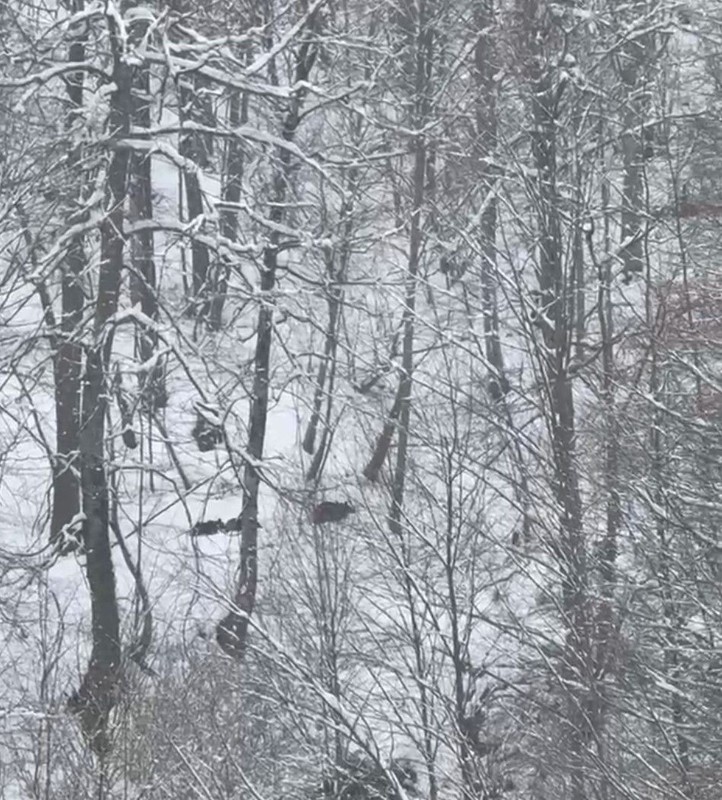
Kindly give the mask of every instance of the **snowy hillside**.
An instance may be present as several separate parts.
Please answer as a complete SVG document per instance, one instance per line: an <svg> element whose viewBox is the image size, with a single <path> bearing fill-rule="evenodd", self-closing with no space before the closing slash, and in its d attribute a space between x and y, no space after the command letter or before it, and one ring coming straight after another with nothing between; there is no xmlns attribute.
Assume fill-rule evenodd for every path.
<svg viewBox="0 0 722 800"><path fill-rule="evenodd" d="M722 96L718 66L722 19L714 2L509 0L150 2L0 2L0 745L0 798L440 800L715 800L722 796L719 553L722 422L720 227Z"/></svg>

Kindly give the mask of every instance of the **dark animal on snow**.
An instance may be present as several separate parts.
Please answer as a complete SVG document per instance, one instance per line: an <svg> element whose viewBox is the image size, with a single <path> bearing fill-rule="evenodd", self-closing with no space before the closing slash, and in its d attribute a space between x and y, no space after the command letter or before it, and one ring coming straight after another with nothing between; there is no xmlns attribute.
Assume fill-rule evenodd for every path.
<svg viewBox="0 0 722 800"><path fill-rule="evenodd" d="M247 617L232 611L223 618L216 628L216 640L221 649L228 655L238 660L242 659L245 652L246 642L249 622Z"/></svg>
<svg viewBox="0 0 722 800"><path fill-rule="evenodd" d="M315 506L312 511L311 517L313 524L322 524L341 521L356 511L355 507L350 502L323 501Z"/></svg>
<svg viewBox="0 0 722 800"><path fill-rule="evenodd" d="M129 449L136 449L138 444L136 435L132 427L128 427L123 430L121 435L125 446Z"/></svg>
<svg viewBox="0 0 722 800"><path fill-rule="evenodd" d="M240 517L234 517L224 521L222 519L199 521L193 526L190 532L190 536L208 536L223 532L237 532L241 531L241 521ZM259 529L261 525L257 523Z"/></svg>
<svg viewBox="0 0 722 800"><path fill-rule="evenodd" d="M225 523L220 519L215 520L209 520L197 522L190 531L191 536L207 536L216 534L225 530Z"/></svg>
<svg viewBox="0 0 722 800"><path fill-rule="evenodd" d="M216 413L213 409L202 404L196 404L196 423L192 431L192 435L196 442L200 452L207 452L215 449L216 445L222 443L223 439L223 434L222 427Z"/></svg>

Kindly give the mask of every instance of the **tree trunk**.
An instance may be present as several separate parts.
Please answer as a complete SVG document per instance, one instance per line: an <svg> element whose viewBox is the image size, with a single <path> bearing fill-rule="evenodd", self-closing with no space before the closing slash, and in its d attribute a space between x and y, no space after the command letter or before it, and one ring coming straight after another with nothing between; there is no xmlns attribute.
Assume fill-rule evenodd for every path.
<svg viewBox="0 0 722 800"><path fill-rule="evenodd" d="M108 326L117 309L123 263L123 239L124 203L129 160L127 147L110 147L107 181L107 210L100 227L100 267L92 344L86 350L80 442L81 480L84 519L83 537L86 554L86 571L90 593L92 621L92 647L89 665L78 690L69 700L69 707L79 717L82 730L94 752L103 757L111 747L107 729L109 713L117 702L121 671L120 625L109 536L109 504L105 457L105 424L109 396L108 371L114 331ZM110 97L109 125L111 141L116 143L129 133L131 116L131 69L123 57L121 38L113 16L107 15L106 20L110 33L114 59L113 80L116 87Z"/></svg>
<svg viewBox="0 0 722 800"><path fill-rule="evenodd" d="M55 394L56 434L57 450L53 465L53 493L50 541L60 552L67 553L77 546L80 529L80 466L78 462L78 443L80 420L82 349L79 336L85 301L82 284L83 276L87 266L82 236L78 235L71 240L68 252L61 266L61 315L59 343L53 357ZM84 73L80 71L67 75L65 87L70 107L66 127L70 133L82 114ZM67 158L68 174L77 187L81 185L82 155L80 145L68 148ZM72 63L84 61L87 32L84 30L71 40L68 58ZM84 0L74 0L72 13L81 13L84 8Z"/></svg>
<svg viewBox="0 0 722 800"><path fill-rule="evenodd" d="M627 96L622 121L621 147L623 160L623 177L621 223L621 254L625 281L629 281L634 274L640 274L644 271L645 193L645 144L643 140L643 125L647 117L650 101L650 94L645 87L648 71L655 54L654 32L650 30L643 34L625 38L620 51L618 70ZM649 14L648 3L644 2L633 4L629 10L630 15Z"/></svg>
<svg viewBox="0 0 722 800"><path fill-rule="evenodd" d="M409 40L413 59L414 107L410 126L417 131L412 142L414 162L411 180L412 194L411 215L409 233L409 251L407 264L402 325L403 332L401 370L399 390L399 438L393 478L389 525L392 534L401 535L405 484L409 444L414 364L414 349L417 280L423 236L422 214L426 193L426 173L428 158L426 135L421 131L428 120L430 108L429 94L433 67L434 29L431 23L432 11L424 1L417 7L405 2L402 9L403 18L400 23Z"/></svg>
<svg viewBox="0 0 722 800"><path fill-rule="evenodd" d="M157 278L154 257L154 240L153 231L136 232L130 240L132 271L130 282L131 301L133 305L139 305L143 314L153 321L158 321ZM152 161L146 154L133 152L130 162L129 198L129 215L132 221L152 220L153 216L152 183ZM151 124L151 109L150 76L147 65L140 65L133 68L133 120L136 127L142 131L149 131ZM148 373L140 374L140 389L143 400L149 409L163 408L167 403L164 368L159 362L153 366ZM142 363L148 362L156 351L158 343L156 332L143 327L136 330L136 355ZM136 40L145 34L148 23L134 25L133 33ZM141 133L138 138L146 139L149 134Z"/></svg>
<svg viewBox="0 0 722 800"><path fill-rule="evenodd" d="M335 377L337 342L337 332L343 298L343 291L340 285L345 280L350 254L348 244L352 228L353 199L342 202L339 218L345 220L344 229L344 239L338 253L338 268L335 264L334 253L330 248L326 253L326 275L329 286L327 292L328 319L324 342L324 349L318 372L314 394L311 414L302 445L303 449L310 454L314 453L318 428L321 418L324 396L327 396L327 407L326 422L329 423L333 397L329 395L330 389L326 390L326 383L330 373L329 382L332 386ZM358 171L354 168L350 171L347 187L350 197L353 198L357 186ZM328 442L327 429L321 439ZM315 476L319 471L315 469L308 471ZM322 453L315 462L320 463Z"/></svg>
<svg viewBox="0 0 722 800"><path fill-rule="evenodd" d="M490 394L495 401L508 393L509 387L505 372L499 332L499 321L496 294L497 261L496 244L497 208L494 171L490 164L494 158L497 142L497 118L494 52L493 38L490 32L494 22L494 0L476 0L474 7L475 29L481 32L474 47L474 62L477 93L475 106L478 161L481 165L481 185L484 205L479 233L482 258L481 278L482 310L485 337L486 357L492 369L490 380Z"/></svg>
<svg viewBox="0 0 722 800"><path fill-rule="evenodd" d="M276 154L278 161L273 181L272 202L269 216L270 228L269 241L263 252L263 265L261 275L261 303L256 331L253 386L249 418L248 458L244 470L244 503L241 513L241 549L240 572L232 609L216 626L216 637L220 647L229 655L239 661L245 654L249 620L255 604L258 576L257 544L258 536L258 498L261 478L258 464L263 458L268 407L273 325L273 298L281 237L278 227L283 221L292 163L289 148L277 147ZM311 41L318 16L313 13L307 15L305 22L311 35L302 39L297 55L294 85L298 86L307 82L317 54L316 45ZM293 142L300 120L300 113L306 92L301 88L292 98L284 120L281 136L286 143Z"/></svg>
<svg viewBox="0 0 722 800"><path fill-rule="evenodd" d="M209 309L209 288L208 284L210 260L208 247L193 237L191 245L191 287L190 310L196 316L202 319L207 317ZM188 169L183 172L188 222L191 224L203 216L203 193L197 171ZM194 162L200 168L206 165L207 159L200 134L192 130L180 134L179 151L182 156ZM194 108L198 87L195 81L191 87L183 79L180 84L181 121L199 121L197 112Z"/></svg>
<svg viewBox="0 0 722 800"><path fill-rule="evenodd" d="M562 245L562 201L557 188L557 140L559 105L562 93L554 84L551 67L544 65L539 36L532 33L529 41L532 121L532 152L537 175L537 199L539 238L539 263L538 272L544 345L540 352L549 404L548 419L553 457L553 490L559 512L559 541L550 543L557 557L561 578L563 620L567 629L565 655L559 671L568 688L567 719L569 743L571 800L585 800L583 753L591 735L584 694L575 688L586 684L590 670L589 659L592 647L588 615L587 572L582 521L582 509L577 460L574 398L569 370L574 322L569 313L573 287L566 281ZM534 0L526 5L530 22L546 31L550 29L545 10Z"/></svg>
<svg viewBox="0 0 722 800"><path fill-rule="evenodd" d="M224 181L222 192L222 200L230 204L238 204L241 198L244 163L244 154L242 145L237 137L231 136L227 144ZM225 302L231 264L223 254L217 260L214 272L208 324L211 330L219 330L222 325L222 313ZM229 103L228 124L232 130L247 123L248 117L248 96L234 89L231 94ZM238 210L234 207L222 209L220 217L220 234L234 243L238 239Z"/></svg>

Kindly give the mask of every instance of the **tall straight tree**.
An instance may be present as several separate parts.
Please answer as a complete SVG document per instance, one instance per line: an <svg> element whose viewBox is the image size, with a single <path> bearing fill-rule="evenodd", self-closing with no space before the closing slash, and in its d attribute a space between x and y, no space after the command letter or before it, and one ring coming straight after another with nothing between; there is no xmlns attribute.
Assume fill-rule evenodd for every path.
<svg viewBox="0 0 722 800"><path fill-rule="evenodd" d="M283 242L281 231L292 176L294 141L299 126L309 78L317 58L322 15L320 9L326 0L303 0L298 27L298 44L294 59L292 90L281 124L280 139L275 148L275 161L272 182L272 198L267 222L269 239L263 249L260 271L260 306L256 328L256 340L253 367L253 380L249 414L247 457L243 475L244 500L240 516L241 536L241 557L238 580L231 610L216 626L216 637L223 650L236 659L242 659L245 651L249 619L255 605L258 581L258 502L268 414L274 313L272 294L276 284L279 251Z"/></svg>
<svg viewBox="0 0 722 800"><path fill-rule="evenodd" d="M80 330L85 304L83 281L87 264L82 233L78 232L71 236L65 256L61 264L61 299L60 328L54 358L56 434L57 449L53 465L53 494L50 533L51 541L64 553L76 547L79 530L80 495L80 468L77 451L80 425L82 351ZM80 195L83 183L82 170L83 150L75 131L82 117L85 72L80 69L67 74L64 79L68 105L65 128L69 138L66 160L66 178ZM70 40L68 50L68 61L81 64L85 59L87 29L81 26ZM68 10L72 14L81 14L84 10L84 0L72 0Z"/></svg>
<svg viewBox="0 0 722 800"><path fill-rule="evenodd" d="M125 204L129 163L129 149L124 140L129 135L132 116L132 70L126 54L127 40L112 9L108 9L105 19L112 66L108 121L108 147L106 159L105 212L100 223L100 260L91 337L85 348L82 402L82 421L79 436L83 521L83 542L86 554L86 571L91 600L92 646L89 664L79 688L70 699L69 707L79 718L82 729L93 750L103 758L112 745L108 735L108 716L118 700L121 671L120 623L110 542L109 492L105 436L109 400L110 362L114 336L113 317L117 311L123 269Z"/></svg>
<svg viewBox="0 0 722 800"><path fill-rule="evenodd" d="M593 662L595 626L589 596L589 577L577 443L576 411L570 366L573 349L573 284L569 281L564 260L564 202L559 187L559 138L566 85L558 70L557 59L561 49L561 30L546 5L535 0L521 0L519 4L523 69L528 82L527 100L530 116L531 154L535 172L532 203L536 211L537 240L535 269L538 285L538 320L541 331L536 353L542 375L546 425L551 449L551 479L558 529L549 533L549 547L555 559L561 585L561 612L565 630L564 643L557 668L566 693L564 731L568 752L568 772L571 800L585 800L586 791L584 755L588 744L594 737L598 711L594 704L596 697L590 682L595 671Z"/></svg>
<svg viewBox="0 0 722 800"><path fill-rule="evenodd" d="M250 93L234 86L227 91L226 126L230 135L226 136L221 180L220 235L235 243L239 238L239 205L242 195L245 161L244 141L237 135L238 128L248 124ZM219 330L222 326L222 318L227 294L229 279L233 271L234 256L221 251L216 258L209 279L210 301L208 325L211 330ZM259 7L251 3L241 3L236 5L227 13L227 24L242 35L247 29L262 26L262 15ZM251 64L255 49L252 41L246 41L237 48L239 62L245 65Z"/></svg>
<svg viewBox="0 0 722 800"><path fill-rule="evenodd" d="M153 218L152 162L149 155L141 150L131 153L128 200L130 221L140 223L139 230L130 237L130 249L132 272L130 277L131 303L138 305L146 318L155 322L158 320L158 288L154 248L154 233L148 224ZM132 87L133 123L138 131L136 135L144 141L149 141L150 135L152 101L150 67L142 58L133 66ZM145 405L151 410L165 406L167 401L163 363L154 363L142 372L140 389ZM150 363L158 345L158 338L155 329L142 328L136 331L136 348L138 360L145 364ZM129 28L132 36L131 44L137 48L150 31L150 20L139 19Z"/></svg>
<svg viewBox="0 0 722 800"><path fill-rule="evenodd" d="M422 254L424 211L427 186L428 144L425 128L430 118L435 57L437 0L422 0L418 3L403 0L397 7L396 21L405 89L410 93L410 112L408 122L411 137L410 146L412 161L410 180L411 201L408 223L408 253L405 277L402 322L402 350L399 386L399 436L395 465L393 470L389 524L393 534L403 537L404 493L407 470L411 419L414 364L414 347L418 274Z"/></svg>
<svg viewBox="0 0 722 800"><path fill-rule="evenodd" d="M648 127L651 97L650 84L654 63L658 56L658 48L663 45L664 35L659 33L659 0L637 0L611 13L619 16L617 24L622 37L616 60L618 73L622 81L624 110L622 120L621 147L624 167L623 178L621 218L621 257L625 279L630 280L633 275L643 273L646 223L645 162L652 143L644 138L654 134L654 129Z"/></svg>

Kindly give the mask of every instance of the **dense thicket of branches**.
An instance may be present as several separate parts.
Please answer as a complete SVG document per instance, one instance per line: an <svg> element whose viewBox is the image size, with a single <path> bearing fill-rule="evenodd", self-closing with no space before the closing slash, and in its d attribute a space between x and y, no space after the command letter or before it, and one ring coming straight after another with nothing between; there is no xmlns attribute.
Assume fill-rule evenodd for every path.
<svg viewBox="0 0 722 800"><path fill-rule="evenodd" d="M721 555L722 407L722 280L719 270L722 160L722 16L712 0L549 1L543 0L147 0L1 0L0 21L0 670L6 688L0 708L0 784L23 797L274 797L586 800L716 799L722 781Z"/></svg>

